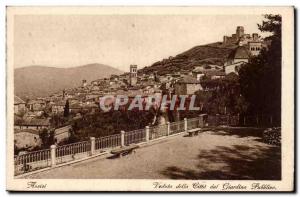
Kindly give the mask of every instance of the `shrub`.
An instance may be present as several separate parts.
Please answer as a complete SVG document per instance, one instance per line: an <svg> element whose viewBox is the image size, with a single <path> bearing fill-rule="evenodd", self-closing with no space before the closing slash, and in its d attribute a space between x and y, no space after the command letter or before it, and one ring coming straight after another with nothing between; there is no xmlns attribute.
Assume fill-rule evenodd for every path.
<svg viewBox="0 0 300 197"><path fill-rule="evenodd" d="M268 144L276 145L280 145L281 143L281 128L279 127L275 127L273 128L269 128L265 130L264 129L263 136L263 141Z"/></svg>

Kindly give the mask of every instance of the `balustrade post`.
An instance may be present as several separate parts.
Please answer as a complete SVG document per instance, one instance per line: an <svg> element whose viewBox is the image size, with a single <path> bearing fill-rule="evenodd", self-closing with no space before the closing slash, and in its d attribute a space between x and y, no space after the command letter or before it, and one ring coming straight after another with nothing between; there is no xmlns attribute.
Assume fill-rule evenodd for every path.
<svg viewBox="0 0 300 197"><path fill-rule="evenodd" d="M150 138L150 130L149 126L147 126L145 127L146 137L146 142L149 142Z"/></svg>
<svg viewBox="0 0 300 197"><path fill-rule="evenodd" d="M122 130L121 133L121 147L124 147L125 145L125 131Z"/></svg>
<svg viewBox="0 0 300 197"><path fill-rule="evenodd" d="M50 148L51 162L51 167L54 167L56 164L56 145L51 145Z"/></svg>
<svg viewBox="0 0 300 197"><path fill-rule="evenodd" d="M170 122L167 122L167 136L171 135L170 134L170 129L171 131L170 126Z"/></svg>
<svg viewBox="0 0 300 197"><path fill-rule="evenodd" d="M187 118L184 118L184 131L187 132L188 128L187 122Z"/></svg>
<svg viewBox="0 0 300 197"><path fill-rule="evenodd" d="M95 137L90 137L91 149L91 155L94 155L95 153Z"/></svg>

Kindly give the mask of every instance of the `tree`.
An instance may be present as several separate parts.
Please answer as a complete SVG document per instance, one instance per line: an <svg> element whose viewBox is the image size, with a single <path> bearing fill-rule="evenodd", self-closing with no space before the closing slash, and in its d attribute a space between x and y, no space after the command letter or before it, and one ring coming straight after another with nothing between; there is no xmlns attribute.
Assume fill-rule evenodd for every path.
<svg viewBox="0 0 300 197"><path fill-rule="evenodd" d="M70 136L68 140L68 143L74 143L79 141L78 137L77 137L75 132L73 128L73 126L70 130L69 128Z"/></svg>
<svg viewBox="0 0 300 197"><path fill-rule="evenodd" d="M258 28L263 32L269 32L272 34L264 40L270 44L267 49L263 49L260 54L256 57L250 59L249 63L242 67L239 72L240 79L241 93L249 105L246 113L253 115L262 114L267 114L271 115L275 117L278 123L280 123L281 107L281 37L281 15L264 15L265 19L262 24L258 24Z"/></svg>
<svg viewBox="0 0 300 197"><path fill-rule="evenodd" d="M69 102L67 99L64 109L64 117L68 117L69 115Z"/></svg>
<svg viewBox="0 0 300 197"><path fill-rule="evenodd" d="M60 126L65 124L67 121L66 119L68 119L64 117L59 114L53 114L51 117L50 122L53 128L54 127L60 127Z"/></svg>
<svg viewBox="0 0 300 197"><path fill-rule="evenodd" d="M96 137L100 137L120 133L121 130L128 131L145 128L153 120L154 114L152 110L146 111L137 111L131 110L133 111L117 111L101 112L97 112L94 114L90 114L85 116L81 119L75 120L72 123L71 136L68 142L72 142L86 140L91 136Z"/></svg>
<svg viewBox="0 0 300 197"><path fill-rule="evenodd" d="M48 144L50 146L56 143L55 134L55 129L51 129L49 133Z"/></svg>
<svg viewBox="0 0 300 197"><path fill-rule="evenodd" d="M219 79L206 79L201 81L201 84L204 89L208 89L211 91L200 91L196 94L203 106L201 113L216 114L239 114L244 112L246 104L244 100L240 94L240 90L239 77L235 73L231 73L227 75L226 74L225 78Z"/></svg>
<svg viewBox="0 0 300 197"><path fill-rule="evenodd" d="M48 141L49 137L48 131L45 127L40 133L39 135L42 142L42 148L48 148L48 143L49 145Z"/></svg>
<svg viewBox="0 0 300 197"><path fill-rule="evenodd" d="M42 142L42 143L41 147L44 148L48 148L52 145L55 144L55 137L54 139L55 134L55 130L53 129L52 128L49 132L48 129L44 128L40 133L39 136Z"/></svg>

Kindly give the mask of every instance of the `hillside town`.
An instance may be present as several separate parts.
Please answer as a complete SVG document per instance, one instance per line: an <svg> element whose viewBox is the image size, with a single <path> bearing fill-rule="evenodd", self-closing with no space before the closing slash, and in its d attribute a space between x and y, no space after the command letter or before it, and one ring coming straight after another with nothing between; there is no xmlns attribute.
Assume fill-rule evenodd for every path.
<svg viewBox="0 0 300 197"><path fill-rule="evenodd" d="M29 151L36 150L36 147L40 147L42 143L41 134L45 128L48 133L52 130L56 144L60 144L66 141L70 138L71 121L83 118L83 114L93 114L100 111L99 104L100 99L107 95L125 95L132 98L138 95L145 97L152 95L161 95L165 94L176 95L192 95L196 93L200 94L214 91L219 87L209 85L211 82L236 78L239 70L244 64L248 63L250 58L258 55L263 48L267 48L268 44L262 39L258 33L246 34L243 26L238 26L235 33L230 36L224 36L221 44L224 48L228 47L232 49L229 55L221 65L217 64L205 63L191 66L187 69L167 73L153 72L149 74L145 73L135 65L130 65L126 73L119 75L112 75L107 78L97 79L89 82L84 79L77 79L82 81L82 85L76 88L64 89L54 94L44 97L24 100L17 95L14 98L14 126L15 146L18 150ZM62 117L68 116L68 121L60 121ZM199 105L203 107L203 102Z"/></svg>

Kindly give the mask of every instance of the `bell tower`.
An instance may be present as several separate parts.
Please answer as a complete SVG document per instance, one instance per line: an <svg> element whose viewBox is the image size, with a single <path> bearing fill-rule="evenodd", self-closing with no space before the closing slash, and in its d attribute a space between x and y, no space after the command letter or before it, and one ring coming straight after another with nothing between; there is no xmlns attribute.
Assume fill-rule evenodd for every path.
<svg viewBox="0 0 300 197"><path fill-rule="evenodd" d="M82 87L86 87L87 85L87 80L83 79L82 82Z"/></svg>
<svg viewBox="0 0 300 197"><path fill-rule="evenodd" d="M130 84L131 86L135 86L137 82L137 65L130 65Z"/></svg>
<svg viewBox="0 0 300 197"><path fill-rule="evenodd" d="M238 39L240 39L244 34L244 27L242 26L237 26L236 32L237 38Z"/></svg>

